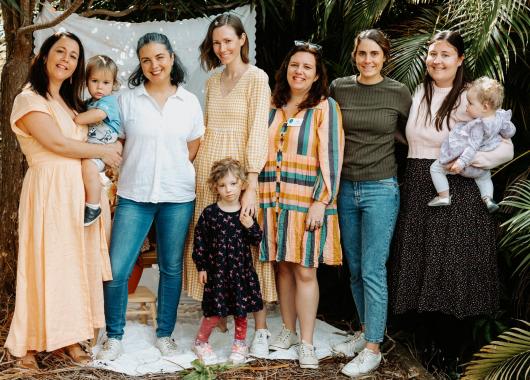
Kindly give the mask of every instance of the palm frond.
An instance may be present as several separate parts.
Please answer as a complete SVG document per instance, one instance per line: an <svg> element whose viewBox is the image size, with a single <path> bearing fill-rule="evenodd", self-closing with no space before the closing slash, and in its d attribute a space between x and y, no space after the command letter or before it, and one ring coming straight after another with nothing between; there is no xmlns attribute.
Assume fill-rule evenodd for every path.
<svg viewBox="0 0 530 380"><path fill-rule="evenodd" d="M466 65L473 77L485 75L504 81L504 74L510 63L510 56L516 51L519 42L524 46L528 43L530 30L530 10L526 0L448 0L444 7L444 13L447 17L448 23L452 28L461 32L468 45Z"/></svg>
<svg viewBox="0 0 530 380"><path fill-rule="evenodd" d="M404 25L400 25L399 29L411 30L415 33L411 35L403 35L392 40L392 56L391 63L388 68L388 74L393 78L407 85L407 86L412 93L416 86L421 82L425 72L425 67L424 62L427 50L427 43L439 26L440 20L440 7L431 7L422 11L420 15ZM390 29L391 32L400 30Z"/></svg>
<svg viewBox="0 0 530 380"><path fill-rule="evenodd" d="M530 375L530 323L525 321L519 321L523 324L523 328L514 327L501 334L496 340L481 348L479 352L474 355L475 359L467 364L462 380L487 380L500 379L507 380L528 379Z"/></svg>
<svg viewBox="0 0 530 380"><path fill-rule="evenodd" d="M347 65L350 61L350 55L356 35L361 31L373 27L375 23L379 20L384 11L392 5L393 0L359 0L355 1L345 1L343 10L344 18L344 27L342 35L342 53L339 62L343 65Z"/></svg>
<svg viewBox="0 0 530 380"><path fill-rule="evenodd" d="M319 21L316 36L321 40L330 35L337 33L337 27L336 23L330 24L335 19L340 20L341 29L337 37L340 42L340 53L338 59L338 65L344 69L349 67L350 59L350 55L356 35L361 31L373 27L376 22L380 19L384 12L392 6L394 0L324 0L318 2L315 9L316 17Z"/></svg>
<svg viewBox="0 0 530 380"><path fill-rule="evenodd" d="M500 246L507 249L515 257L520 258L520 262L513 274L517 273L530 266L530 180L520 180L508 189L509 194L500 204L504 206L512 207L515 211L513 216L502 224L501 227L504 228L503 235L500 241Z"/></svg>

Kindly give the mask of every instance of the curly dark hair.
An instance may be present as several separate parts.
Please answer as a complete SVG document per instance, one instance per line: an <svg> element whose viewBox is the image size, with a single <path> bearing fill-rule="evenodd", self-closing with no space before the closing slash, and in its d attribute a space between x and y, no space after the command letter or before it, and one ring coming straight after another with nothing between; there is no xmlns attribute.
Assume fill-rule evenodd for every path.
<svg viewBox="0 0 530 380"><path fill-rule="evenodd" d="M329 97L328 79L326 69L324 65L320 51L307 44L296 45L288 52L275 76L276 84L272 96L272 102L275 107L279 108L287 104L291 97L291 90L287 80L287 70L292 56L299 52L306 52L314 55L316 63L316 72L318 79L312 85L306 98L298 107L300 110L314 107L323 99Z"/></svg>

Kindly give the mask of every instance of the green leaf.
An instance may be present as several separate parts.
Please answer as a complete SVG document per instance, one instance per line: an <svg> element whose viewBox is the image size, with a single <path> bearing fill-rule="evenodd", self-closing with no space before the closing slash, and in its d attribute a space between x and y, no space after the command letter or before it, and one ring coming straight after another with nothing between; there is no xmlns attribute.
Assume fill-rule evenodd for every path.
<svg viewBox="0 0 530 380"><path fill-rule="evenodd" d="M501 334L496 340L481 348L479 352L474 355L474 359L466 365L464 374L462 380L487 379L527 379L529 374L530 352L530 323L524 321L520 321L521 324L525 325L524 329L515 327L508 330Z"/></svg>

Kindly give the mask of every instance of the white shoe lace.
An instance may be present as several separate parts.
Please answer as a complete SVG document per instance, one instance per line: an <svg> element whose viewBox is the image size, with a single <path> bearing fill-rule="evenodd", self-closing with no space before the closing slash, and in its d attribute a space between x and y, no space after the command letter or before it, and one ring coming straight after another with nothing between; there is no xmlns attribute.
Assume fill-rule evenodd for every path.
<svg viewBox="0 0 530 380"><path fill-rule="evenodd" d="M307 344L301 344L300 347L300 355L303 357L313 357L315 356L314 351L314 347Z"/></svg>
<svg viewBox="0 0 530 380"><path fill-rule="evenodd" d="M290 337L292 333L291 331L284 327L283 327L281 332L280 333L277 338L277 342L281 342L282 344L286 344L290 338Z"/></svg>
<svg viewBox="0 0 530 380"><path fill-rule="evenodd" d="M173 351L177 350L177 346L175 342L169 337L158 338L159 346L159 348L164 351L168 352L169 351Z"/></svg>
<svg viewBox="0 0 530 380"><path fill-rule="evenodd" d="M196 346L196 351L198 355L199 356L204 359L208 359L213 357L215 355L210 344L206 343L201 343L197 345Z"/></svg>
<svg viewBox="0 0 530 380"><path fill-rule="evenodd" d="M359 364L363 364L365 360L367 354L368 353L364 350L360 352L356 359Z"/></svg>
<svg viewBox="0 0 530 380"><path fill-rule="evenodd" d="M347 342L349 345L351 347L355 345L360 341L363 339L363 335L361 331L358 331L354 333L354 334L348 342Z"/></svg>
<svg viewBox="0 0 530 380"><path fill-rule="evenodd" d="M104 343L103 348L103 350L106 351L113 351L119 348L120 343L119 340L115 339L109 339Z"/></svg>
<svg viewBox="0 0 530 380"><path fill-rule="evenodd" d="M230 360L237 362L242 362L243 360L244 362L247 357L248 353L248 349L245 343L235 342L232 346L230 358Z"/></svg>
<svg viewBox="0 0 530 380"><path fill-rule="evenodd" d="M257 344L263 344L267 343L267 340L270 335L267 330L259 330L261 331L257 331L256 334L255 339Z"/></svg>

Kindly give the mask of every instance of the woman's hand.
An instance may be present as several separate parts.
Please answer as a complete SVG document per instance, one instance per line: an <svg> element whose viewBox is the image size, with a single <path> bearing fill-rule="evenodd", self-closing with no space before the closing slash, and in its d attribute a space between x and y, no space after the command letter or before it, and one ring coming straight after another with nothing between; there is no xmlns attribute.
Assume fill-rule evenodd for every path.
<svg viewBox="0 0 530 380"><path fill-rule="evenodd" d="M247 188L243 194L241 198L241 211L240 215L245 215L251 217L257 216L256 215L256 193L255 189Z"/></svg>
<svg viewBox="0 0 530 380"><path fill-rule="evenodd" d="M106 164L113 168L118 168L122 161L121 155L123 147L121 143L118 140L117 142L110 144L103 145L104 151L101 158Z"/></svg>
<svg viewBox="0 0 530 380"><path fill-rule="evenodd" d="M514 148L513 144L510 139L502 139L500 144L494 150L486 152L478 151L475 156L470 165L482 169L492 169L509 161L513 159L514 153Z"/></svg>
<svg viewBox="0 0 530 380"><path fill-rule="evenodd" d="M306 218L306 230L310 231L314 231L322 226L323 222L326 205L322 202L318 201L314 201L311 205L308 211Z"/></svg>
<svg viewBox="0 0 530 380"><path fill-rule="evenodd" d="M203 285L207 283L207 272L205 271L200 271L198 272L199 276L199 282Z"/></svg>
<svg viewBox="0 0 530 380"><path fill-rule="evenodd" d="M254 219L250 216L245 214L241 214L240 216L240 220L244 227L248 228L247 229L251 228L254 223Z"/></svg>
<svg viewBox="0 0 530 380"><path fill-rule="evenodd" d="M256 195L256 191L258 184L258 173L253 172L249 172L247 179L247 186L241 198L241 211L240 215L246 215L252 217L256 217L257 212L256 207L256 201L257 203Z"/></svg>

